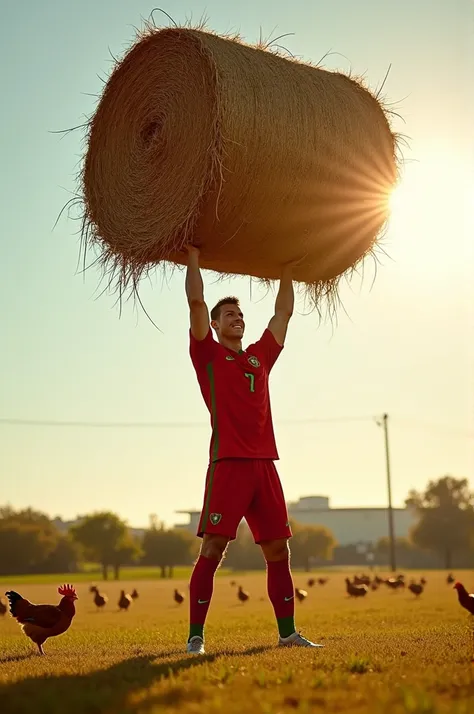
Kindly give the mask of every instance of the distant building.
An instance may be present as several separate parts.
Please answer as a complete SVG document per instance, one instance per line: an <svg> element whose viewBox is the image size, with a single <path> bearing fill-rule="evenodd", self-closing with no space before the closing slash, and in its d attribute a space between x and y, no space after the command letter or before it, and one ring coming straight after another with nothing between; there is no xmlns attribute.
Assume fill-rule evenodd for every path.
<svg viewBox="0 0 474 714"><path fill-rule="evenodd" d="M309 496L300 498L298 502L287 503L289 517L304 525L318 525L326 527L332 532L338 544L342 546L360 543L374 544L381 538L388 536L388 509L384 507L373 507L331 508L329 498L324 496ZM406 508L393 508L394 528L396 537L407 537L411 528L416 523L416 514Z"/></svg>
<svg viewBox="0 0 474 714"><path fill-rule="evenodd" d="M296 502L287 503L289 518L304 525L319 525L328 528L332 533L339 546L353 545L357 544L374 545L381 538L388 536L388 509L384 507L331 508L329 498L325 496L307 496L301 498ZM405 508L393 508L395 534L397 538L408 536L410 529L416 522L416 515L411 511ZM176 525L180 528L186 528L195 534L199 523L200 511L191 510L187 511L181 510L176 513L189 515L189 523Z"/></svg>

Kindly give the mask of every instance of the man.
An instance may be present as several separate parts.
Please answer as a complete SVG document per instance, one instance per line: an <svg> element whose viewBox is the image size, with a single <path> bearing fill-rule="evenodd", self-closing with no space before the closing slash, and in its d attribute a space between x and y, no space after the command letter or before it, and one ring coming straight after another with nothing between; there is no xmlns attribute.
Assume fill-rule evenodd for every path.
<svg viewBox="0 0 474 714"><path fill-rule="evenodd" d="M268 593L276 615L279 633L279 646L321 647L309 641L296 631L294 620L294 587L290 570L288 540L291 536L283 491L274 463L278 457L273 430L268 385L269 374L283 347L289 321L293 311L294 299L291 265L283 270L275 306L275 313L259 341L243 350L242 346L245 324L237 297L221 299L209 314L204 298L198 248L188 247L186 291L190 312L190 353L204 400L211 414L212 434L203 508L197 535L203 538L200 554L193 571L190 583L190 627L187 651L193 654L204 654L204 625L213 590L214 575L223 557L229 541L235 538L239 522L245 517L255 540L261 547L267 564ZM217 341L212 337L211 325L217 335Z"/></svg>

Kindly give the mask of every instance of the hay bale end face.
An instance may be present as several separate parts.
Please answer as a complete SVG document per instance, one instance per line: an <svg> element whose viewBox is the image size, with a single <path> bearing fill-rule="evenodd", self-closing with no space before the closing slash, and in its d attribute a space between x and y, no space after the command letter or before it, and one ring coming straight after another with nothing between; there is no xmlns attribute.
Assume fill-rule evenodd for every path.
<svg viewBox="0 0 474 714"><path fill-rule="evenodd" d="M265 279L278 279L282 264L301 258L294 277L317 291L353 266L372 248L388 216L388 198L397 178L395 141L385 114L377 99L356 81L344 75L283 58L265 50L188 27L150 31L137 42L111 74L90 125L83 174L86 234L99 247L104 261L118 270L121 283L133 282L134 287L143 271L162 261L185 263L184 247L189 241L200 246L202 266L221 273L247 275Z"/></svg>

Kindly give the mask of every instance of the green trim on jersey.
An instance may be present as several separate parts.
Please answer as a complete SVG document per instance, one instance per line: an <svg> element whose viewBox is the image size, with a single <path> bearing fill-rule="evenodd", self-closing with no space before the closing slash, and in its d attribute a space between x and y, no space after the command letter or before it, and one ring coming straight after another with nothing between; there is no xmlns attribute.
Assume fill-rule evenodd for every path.
<svg viewBox="0 0 474 714"><path fill-rule="evenodd" d="M211 403L211 410L213 426L213 432L212 436L214 440L211 457L211 461L208 486L207 491L207 495L203 513L202 526L204 530L209 516L210 504L214 475L219 446L219 435L217 418L216 403L215 384L213 367L212 363L209 363L206 368L207 374L209 379Z"/></svg>

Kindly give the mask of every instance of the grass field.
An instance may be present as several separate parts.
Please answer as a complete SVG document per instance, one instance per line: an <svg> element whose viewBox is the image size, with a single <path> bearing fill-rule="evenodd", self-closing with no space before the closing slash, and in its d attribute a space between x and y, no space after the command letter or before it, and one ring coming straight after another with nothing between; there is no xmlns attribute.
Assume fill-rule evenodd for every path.
<svg viewBox="0 0 474 714"><path fill-rule="evenodd" d="M4 714L131 714L176 713L235 714L276 714L280 712L347 712L351 714L472 714L474 707L473 629L468 615L458 605L455 591L446 585L444 573L427 573L428 586L418 601L408 592L393 592L385 588L356 601L346 598L342 573L333 574L328 585L311 589L305 603L296 603L298 625L306 636L326 645L322 651L277 649L273 613L266 597L265 574L261 573L236 578L251 594L251 600L243 606L236 601L236 588L230 586L231 577L223 575L217 579L206 632L206 656L192 659L183 652L187 634L187 605L176 607L171 596L175 585L187 592L187 582L142 581L136 584L141 596L127 613L117 613L115 604L121 587L131 590L136 582L104 584L110 599L106 612L96 612L86 584L78 584L77 616L67 634L45 642L46 657L39 657L11 617L0 618L0 711ZM58 597L52 584L24 585L14 582L7 584L35 602L56 602ZM456 574L473 591L473 573ZM296 574L295 586L305 587L305 576Z"/></svg>

